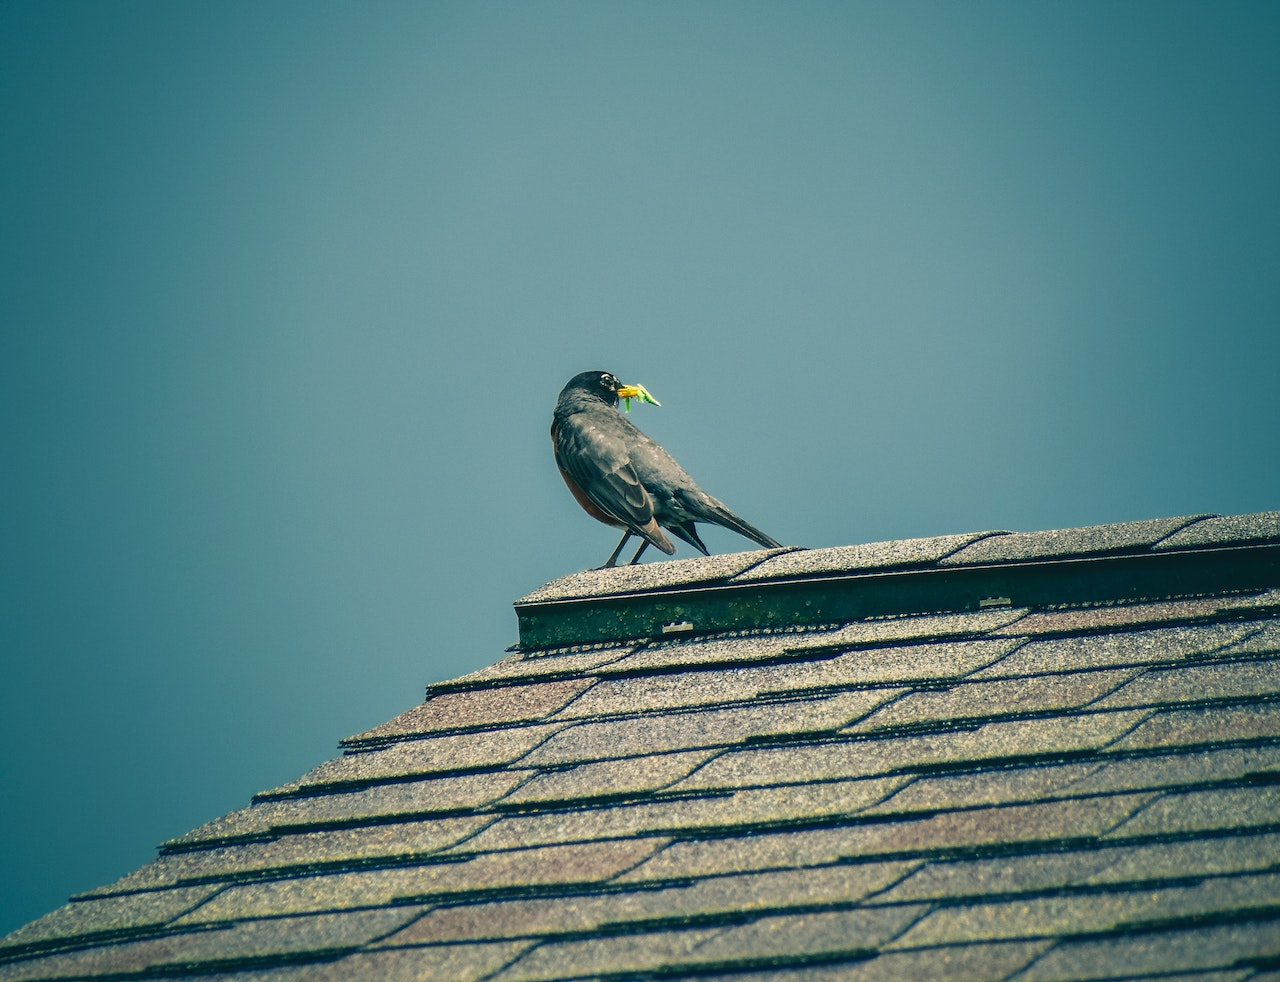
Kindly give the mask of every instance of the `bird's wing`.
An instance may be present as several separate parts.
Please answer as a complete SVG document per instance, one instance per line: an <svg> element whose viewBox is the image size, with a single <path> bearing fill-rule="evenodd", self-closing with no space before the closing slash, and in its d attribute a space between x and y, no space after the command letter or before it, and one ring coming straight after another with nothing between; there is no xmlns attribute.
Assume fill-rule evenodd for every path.
<svg viewBox="0 0 1280 982"><path fill-rule="evenodd" d="M631 459L641 481L653 496L655 512L660 524L704 553L708 552L694 528L694 521L713 523L730 529L767 548L780 547L778 542L732 512L718 500L703 490L671 455L650 438L636 430L629 441Z"/></svg>
<svg viewBox="0 0 1280 982"><path fill-rule="evenodd" d="M626 444L610 421L596 420L591 413L576 413L558 421L555 430L555 456L558 464L579 486L596 507L623 525L639 530L649 525L654 518L653 504L632 466Z"/></svg>

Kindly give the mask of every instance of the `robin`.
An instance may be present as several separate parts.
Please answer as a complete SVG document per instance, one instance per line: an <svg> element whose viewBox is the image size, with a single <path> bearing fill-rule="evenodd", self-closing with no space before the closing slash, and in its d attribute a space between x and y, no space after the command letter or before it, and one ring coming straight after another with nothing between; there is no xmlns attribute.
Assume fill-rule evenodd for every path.
<svg viewBox="0 0 1280 982"><path fill-rule="evenodd" d="M591 371L575 375L560 392L553 416L551 434L556 460L562 477L579 504L596 520L625 530L622 538L604 566L612 568L629 538L637 535L642 541L630 564L635 564L650 543L669 555L676 551L664 528L709 556L694 523L707 522L726 527L768 548L780 547L779 543L730 511L722 503L702 490L666 449L648 437L616 411L619 398L639 397L643 387L625 385L609 372Z"/></svg>

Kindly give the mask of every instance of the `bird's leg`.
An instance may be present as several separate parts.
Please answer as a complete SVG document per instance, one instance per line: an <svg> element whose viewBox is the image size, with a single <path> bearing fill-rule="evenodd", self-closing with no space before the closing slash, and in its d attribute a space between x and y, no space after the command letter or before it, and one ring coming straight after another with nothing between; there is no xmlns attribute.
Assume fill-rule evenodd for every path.
<svg viewBox="0 0 1280 982"><path fill-rule="evenodd" d="M647 540L642 540L641 544L632 559L629 565L634 565L638 563L641 555L645 550L649 544Z"/></svg>
<svg viewBox="0 0 1280 982"><path fill-rule="evenodd" d="M623 532L625 533L607 561L602 568L610 568L616 566L617 558L632 534L629 529Z"/></svg>

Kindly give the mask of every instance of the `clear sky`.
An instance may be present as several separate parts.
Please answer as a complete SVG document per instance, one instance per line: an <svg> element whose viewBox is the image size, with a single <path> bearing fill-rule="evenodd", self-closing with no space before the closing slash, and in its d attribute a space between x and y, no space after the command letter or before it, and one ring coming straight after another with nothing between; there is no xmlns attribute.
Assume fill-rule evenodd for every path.
<svg viewBox="0 0 1280 982"><path fill-rule="evenodd" d="M511 602L549 579L603 562L617 536L580 513L554 471L547 432L554 396L572 374L597 367L645 384L664 404L632 412L711 492L780 541L816 547L997 528L1054 528L1202 512L1280 509L1280 4L1268 3L565 2L5 2L0 5L0 415L4 431L0 721L0 932L149 860L155 846L334 756L336 741L419 703L424 685L494 662L516 638ZM718 552L751 545L714 529L706 540Z"/></svg>

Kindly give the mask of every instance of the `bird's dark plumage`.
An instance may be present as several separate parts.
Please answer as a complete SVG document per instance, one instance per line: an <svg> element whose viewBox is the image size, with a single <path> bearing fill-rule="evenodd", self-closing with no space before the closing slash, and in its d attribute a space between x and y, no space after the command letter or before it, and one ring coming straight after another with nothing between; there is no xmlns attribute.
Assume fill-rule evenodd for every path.
<svg viewBox="0 0 1280 982"><path fill-rule="evenodd" d="M594 518L624 530L624 535L605 566L613 566L628 538L634 535L643 540L631 563L635 563L649 543L671 555L676 548L663 532L664 528L705 554L710 554L696 531L695 522L710 522L730 529L766 547L779 547L779 543L739 517L699 487L671 455L616 411L620 390L627 389L615 376L603 371L582 372L564 385L554 410L551 432L556 461L564 480L581 506Z"/></svg>

